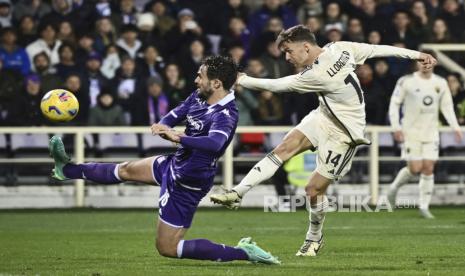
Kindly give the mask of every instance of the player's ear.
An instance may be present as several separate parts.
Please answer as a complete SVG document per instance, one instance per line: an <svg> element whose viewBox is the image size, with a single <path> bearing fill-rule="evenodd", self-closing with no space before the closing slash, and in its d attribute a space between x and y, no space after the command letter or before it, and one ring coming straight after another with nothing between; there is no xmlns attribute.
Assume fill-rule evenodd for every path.
<svg viewBox="0 0 465 276"><path fill-rule="evenodd" d="M215 89L217 89L221 88L222 84L220 80L216 79L215 78L213 85Z"/></svg>

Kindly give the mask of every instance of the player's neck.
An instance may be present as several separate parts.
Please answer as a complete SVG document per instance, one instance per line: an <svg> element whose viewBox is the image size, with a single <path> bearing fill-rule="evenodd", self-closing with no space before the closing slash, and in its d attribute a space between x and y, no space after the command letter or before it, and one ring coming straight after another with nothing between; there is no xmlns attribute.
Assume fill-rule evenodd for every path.
<svg viewBox="0 0 465 276"><path fill-rule="evenodd" d="M228 92L224 90L220 90L216 91L208 98L207 103L209 105L213 105L217 103L222 100L222 99L228 95Z"/></svg>
<svg viewBox="0 0 465 276"><path fill-rule="evenodd" d="M323 49L321 47L317 46L315 46L313 50L309 52L309 57L305 65L310 65L314 63L315 61L323 51Z"/></svg>
<svg viewBox="0 0 465 276"><path fill-rule="evenodd" d="M431 77L433 73L434 72L422 72L420 71L418 72L420 77L426 79L432 78Z"/></svg>

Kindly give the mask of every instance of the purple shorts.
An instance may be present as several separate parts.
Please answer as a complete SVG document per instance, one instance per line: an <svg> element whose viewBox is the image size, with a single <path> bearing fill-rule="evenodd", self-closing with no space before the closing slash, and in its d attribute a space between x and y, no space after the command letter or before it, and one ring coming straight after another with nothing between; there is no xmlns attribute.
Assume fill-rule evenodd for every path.
<svg viewBox="0 0 465 276"><path fill-rule="evenodd" d="M171 155L165 156L157 156L154 161L153 166L153 176L155 181L161 186L159 200L159 219L170 226L178 228L189 228L192 222L194 214L200 201L209 191L213 183L213 179L209 179L199 185L189 185L182 182L182 179L176 176L172 169L171 165L173 160Z"/></svg>

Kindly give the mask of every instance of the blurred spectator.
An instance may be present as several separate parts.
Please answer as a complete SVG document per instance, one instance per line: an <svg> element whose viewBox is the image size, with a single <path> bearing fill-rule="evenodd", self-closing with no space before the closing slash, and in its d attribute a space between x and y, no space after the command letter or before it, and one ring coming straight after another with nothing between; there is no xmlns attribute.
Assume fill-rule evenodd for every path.
<svg viewBox="0 0 465 276"><path fill-rule="evenodd" d="M73 47L72 44L67 43L63 43L60 47L58 51L59 51L60 61L56 66L55 64L56 74L63 80L65 80L69 74L79 72L80 70L75 61L75 52Z"/></svg>
<svg viewBox="0 0 465 276"><path fill-rule="evenodd" d="M104 76L100 70L102 65L102 60L100 55L96 52L92 52L87 58L84 76L83 90L84 90L89 92L90 104L91 108L97 104L97 98L100 93L104 90L110 89L109 80Z"/></svg>
<svg viewBox="0 0 465 276"><path fill-rule="evenodd" d="M425 4L422 0L415 0L412 4L411 10L412 14L412 29L416 36L422 41L423 41L427 38L429 33L431 29L432 21L430 17L428 15L427 10Z"/></svg>
<svg viewBox="0 0 465 276"><path fill-rule="evenodd" d="M38 31L41 37L35 41L27 46L26 50L31 60L39 53L44 52L49 58L51 65L56 65L59 61L58 49L61 45L61 41L57 39L55 27L50 23L41 23L38 28Z"/></svg>
<svg viewBox="0 0 465 276"><path fill-rule="evenodd" d="M169 63L165 68L164 72L165 80L163 89L166 93L169 99L170 105L170 109L175 107L182 101L186 99L189 94L186 90L186 82L181 73L178 65L174 63Z"/></svg>
<svg viewBox="0 0 465 276"><path fill-rule="evenodd" d="M122 57L122 63L120 68L116 72L115 76L111 82L111 87L116 90L116 95L115 99L123 108L127 113L127 121L131 121L129 112L134 105L136 96L136 91L144 86L140 81L141 79L137 76L135 68L135 60L128 56Z"/></svg>
<svg viewBox="0 0 465 276"><path fill-rule="evenodd" d="M376 125L384 125L386 121L386 116L388 108L388 102L379 99L386 99L386 92L382 86L374 80L373 75L373 71L369 64L362 64L357 68L356 72L359 79L361 87L364 92L365 106L366 114L366 118L367 124Z"/></svg>
<svg viewBox="0 0 465 276"><path fill-rule="evenodd" d="M245 51L245 50L241 44L237 45L233 45L229 48L228 53L236 64L240 67L238 68L244 68L246 64Z"/></svg>
<svg viewBox="0 0 465 276"><path fill-rule="evenodd" d="M12 18L13 20L12 12L12 8L11 1L9 0L0 0L0 27L3 28L12 26Z"/></svg>
<svg viewBox="0 0 465 276"><path fill-rule="evenodd" d="M29 16L41 20L45 15L49 14L52 10L49 4L42 0L19 0L14 7L13 13L15 21L19 21L26 16Z"/></svg>
<svg viewBox="0 0 465 276"><path fill-rule="evenodd" d="M293 11L285 5L281 4L280 0L264 0L264 5L256 11L249 16L248 29L250 30L252 37L255 37L261 33L264 28L270 17L278 17L283 21L284 28L288 28L298 24L297 19Z"/></svg>
<svg viewBox="0 0 465 276"><path fill-rule="evenodd" d="M104 17L108 17L112 15L113 14L111 5L110 0L97 0L97 2L95 6L96 17L99 18Z"/></svg>
<svg viewBox="0 0 465 276"><path fill-rule="evenodd" d="M113 44L111 44L106 47L105 54L105 56L102 62L101 68L100 70L105 77L109 79L112 79L115 75L116 70L120 67L121 63L119 55L117 46Z"/></svg>
<svg viewBox="0 0 465 276"><path fill-rule="evenodd" d="M449 73L446 78L452 95L454 105L454 109L457 116L458 121L460 125L465 125L465 90L464 90L461 76L457 73ZM443 123L445 123L444 117L443 119Z"/></svg>
<svg viewBox="0 0 465 276"><path fill-rule="evenodd" d="M319 17L309 17L304 23L304 25L310 29L313 33L315 36L317 43L320 47L324 46L326 39L324 36L322 29L322 25L321 20Z"/></svg>
<svg viewBox="0 0 465 276"><path fill-rule="evenodd" d="M3 67L6 69L10 69L15 70L19 72L24 75L26 75L30 72L31 66L29 58L24 48L17 45L17 35L15 30L12 27L2 28L2 43L0 46L0 59L3 60Z"/></svg>
<svg viewBox="0 0 465 276"><path fill-rule="evenodd" d="M262 91L259 96L258 101L258 124L263 125L280 125L282 121L283 117L283 108L282 103L279 97L275 94L269 91Z"/></svg>
<svg viewBox="0 0 465 276"><path fill-rule="evenodd" d="M140 40L138 40L138 33L137 28L133 25L126 25L122 27L121 32L121 38L117 40L116 44L120 49L132 58L136 58L136 55L138 51L142 46L142 44Z"/></svg>
<svg viewBox="0 0 465 276"><path fill-rule="evenodd" d="M114 21L115 26L119 29L123 27L123 25L134 25L137 23L137 19L138 13L136 8L134 4L134 0L120 0L119 3L119 11L115 14L117 14L117 17L115 17L115 23Z"/></svg>
<svg viewBox="0 0 465 276"><path fill-rule="evenodd" d="M274 41L283 29L283 24L282 20L278 17L270 17L265 26L263 32L257 35L252 42L251 49L251 56L256 57L262 55L266 50L269 41L273 40Z"/></svg>
<svg viewBox="0 0 465 276"><path fill-rule="evenodd" d="M35 70L39 77L40 77L42 90L45 92L62 87L62 80L56 74L55 69L51 66L49 56L44 52L42 52L37 54L37 55L33 57L33 62Z"/></svg>
<svg viewBox="0 0 465 276"><path fill-rule="evenodd" d="M365 37L363 27L361 22L360 19L356 18L353 18L349 19L348 24L345 40L362 43L365 42Z"/></svg>
<svg viewBox="0 0 465 276"><path fill-rule="evenodd" d="M386 59L389 65L390 71L393 76L397 78L398 78L406 74L411 73L412 69L412 61L404 59L401 59L393 57L387 57ZM394 46L402 48L406 48L405 44L402 42L397 42L393 43L393 47Z"/></svg>
<svg viewBox="0 0 465 276"><path fill-rule="evenodd" d="M197 72L202 62L205 57L205 47L202 41L198 40L191 41L189 55L182 57L177 62L183 70L184 74L186 78L186 88L189 93L196 89L196 85L195 85L194 81L197 75Z"/></svg>
<svg viewBox="0 0 465 276"><path fill-rule="evenodd" d="M227 0L223 9L222 21L221 25L222 23L223 28L227 28L229 25L229 30L231 30L231 26L230 26L232 17L233 18L240 18L244 24L247 20L249 15L249 10L248 6L244 4L242 0ZM223 31L224 34L228 31Z"/></svg>
<svg viewBox="0 0 465 276"><path fill-rule="evenodd" d="M43 116L40 111L40 106L42 94L40 77L36 74L31 74L26 77L24 83L24 87L22 91L15 96L9 107L7 120L9 125L16 126L40 126L45 124L45 120Z"/></svg>
<svg viewBox="0 0 465 276"><path fill-rule="evenodd" d="M441 18L443 18L447 24L451 33L452 37L457 38L457 40L462 41L464 36L465 14L463 8L464 7L459 4L458 0L444 0L442 7Z"/></svg>
<svg viewBox="0 0 465 276"><path fill-rule="evenodd" d="M396 78L391 74L389 70L389 66L388 62L384 59L377 59L375 60L374 61L374 80L378 83L385 89L387 97L383 100L387 102L391 101L390 100L390 97L394 89L396 82Z"/></svg>
<svg viewBox="0 0 465 276"><path fill-rule="evenodd" d="M167 12L167 8L165 2L162 0L153 0L148 4L146 10L153 13L155 15L156 19L156 29L162 37L176 25L176 20L169 16Z"/></svg>
<svg viewBox="0 0 465 276"><path fill-rule="evenodd" d="M169 56L178 56L189 50L189 48L185 49L185 45L191 45L192 41L196 40L200 40L205 48L210 49L210 43L204 35L202 30L198 23L194 19L194 14L192 10L188 9L182 9L178 14L178 20L177 25L168 32L165 37L166 45L168 45L168 49L165 49ZM186 76L190 76L187 73Z"/></svg>
<svg viewBox="0 0 465 276"><path fill-rule="evenodd" d="M23 47L25 47L37 39L36 24L34 20L31 16L25 16L19 21L18 43Z"/></svg>
<svg viewBox="0 0 465 276"><path fill-rule="evenodd" d="M326 42L334 42L341 41L343 36L343 28L341 23L335 23L333 24L327 24L325 27Z"/></svg>
<svg viewBox="0 0 465 276"><path fill-rule="evenodd" d="M112 44L115 44L117 39L116 31L109 17L103 17L99 19L98 19L96 23L96 28L95 32L96 32L94 41L93 48L101 54L104 54L106 47L107 47Z"/></svg>
<svg viewBox="0 0 465 276"><path fill-rule="evenodd" d="M162 117L168 113L170 109L169 99L166 95L163 90L163 82L160 76L152 76L147 79L145 87L146 87L146 91L137 95L137 102L134 106L132 113L132 125L151 125L160 121Z"/></svg>
<svg viewBox="0 0 465 276"><path fill-rule="evenodd" d="M63 21L59 24L57 37L60 41L69 43L74 44L77 42L75 34L73 25L68 21Z"/></svg>
<svg viewBox="0 0 465 276"><path fill-rule="evenodd" d="M326 25L331 24L337 24L341 26L342 27L342 31L345 32L347 20L347 16L343 15L341 11L340 5L336 2L330 2L326 5L325 12L325 23Z"/></svg>
<svg viewBox="0 0 465 276"><path fill-rule="evenodd" d="M432 28L432 32L428 35L430 35L427 41L431 43L451 43L453 42L453 38L452 38L447 25L445 21L440 18L438 18L434 20Z"/></svg>
<svg viewBox="0 0 465 276"><path fill-rule="evenodd" d="M90 101L89 92L82 86L82 82L80 76L75 73L70 73L66 78L64 88L70 91L75 95L79 102L79 111L76 117L72 122L80 125L86 125L88 120L89 113Z"/></svg>
<svg viewBox="0 0 465 276"><path fill-rule="evenodd" d="M23 82L22 74L15 70L7 69L3 67L3 61L0 57L0 103L6 104L16 96L22 88ZM0 117L5 118L5 114L0 114Z"/></svg>
<svg viewBox="0 0 465 276"><path fill-rule="evenodd" d="M305 0L305 2L301 5L297 11L297 15L298 21L302 23L303 24L311 17L318 17L322 15L323 13L323 8L322 4L320 0Z"/></svg>
<svg viewBox="0 0 465 276"><path fill-rule="evenodd" d="M116 103L114 97L111 93L103 92L98 96L97 101L97 105L90 109L89 114L88 125L95 126L118 126L127 125L127 121L125 119L122 107Z"/></svg>
<svg viewBox="0 0 465 276"><path fill-rule="evenodd" d="M76 54L75 55L77 64L81 67L85 67L85 64L89 55L94 54L95 50L93 46L94 42L94 39L92 35L88 33L83 33L85 34L81 34L78 40L78 46L76 50Z"/></svg>
<svg viewBox="0 0 465 276"><path fill-rule="evenodd" d="M165 65L162 56L161 57L158 50L155 46L149 45L144 48L142 58L137 59L137 66L140 72L141 78L147 78L151 76L161 76L161 74Z"/></svg>
<svg viewBox="0 0 465 276"><path fill-rule="evenodd" d="M236 85L234 89L235 93L236 103L239 113L239 118L238 125L243 126L254 125L253 114L256 113L257 109L259 105L257 100L255 96L251 91L246 89L241 86Z"/></svg>
<svg viewBox="0 0 465 276"><path fill-rule="evenodd" d="M278 47L274 39L268 41L267 46L266 52L260 56L260 60L263 64L265 68L267 68L268 73L270 78L280 78L292 74L293 70L290 64L285 60L284 56Z"/></svg>
<svg viewBox="0 0 465 276"><path fill-rule="evenodd" d="M367 28L365 31L378 30L386 30L389 25L388 20L388 19L378 12L377 11L377 2L374 0L362 0L361 5L360 7L362 11L360 15L364 26Z"/></svg>
<svg viewBox="0 0 465 276"><path fill-rule="evenodd" d="M416 36L410 27L410 19L409 14L405 11L396 11L393 17L393 28L387 33L386 37L386 42L390 44L395 43L402 42L406 48L413 49L417 49L418 41Z"/></svg>
<svg viewBox="0 0 465 276"><path fill-rule="evenodd" d="M377 45L381 44L381 40L382 40L380 32L376 30L371 30L373 31L370 31L367 38L368 42L368 43L372 44Z"/></svg>
<svg viewBox="0 0 465 276"><path fill-rule="evenodd" d="M153 14L149 13L144 13L139 16L137 21L138 35L139 39L143 45L153 45L160 49L164 49L164 41L159 33L155 32L155 24L156 20Z"/></svg>
<svg viewBox="0 0 465 276"><path fill-rule="evenodd" d="M250 36L250 32L246 27L246 25L242 18L238 17L231 17L228 23L229 28L228 28L227 32L223 35L220 43L220 47L223 51L229 48L233 45L242 45L242 46L246 52L247 57L249 53Z"/></svg>

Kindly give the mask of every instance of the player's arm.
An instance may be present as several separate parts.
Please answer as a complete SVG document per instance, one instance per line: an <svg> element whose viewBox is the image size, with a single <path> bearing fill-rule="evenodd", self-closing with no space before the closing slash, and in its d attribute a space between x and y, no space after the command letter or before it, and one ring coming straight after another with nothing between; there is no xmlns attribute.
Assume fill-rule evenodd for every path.
<svg viewBox="0 0 465 276"><path fill-rule="evenodd" d="M390 100L389 110L388 112L391 125L394 129L394 137L396 141L401 142L403 141L403 137L402 130L400 123L400 116L399 116L401 104L403 103L406 94L406 90L403 88L405 79L404 77L398 80Z"/></svg>
<svg viewBox="0 0 465 276"><path fill-rule="evenodd" d="M157 123L151 126L151 130L153 135L162 135L160 131L165 131L169 130L181 122L184 121L188 112L190 103L196 95L197 91L195 91L187 98L176 107L167 114Z"/></svg>
<svg viewBox="0 0 465 276"><path fill-rule="evenodd" d="M462 135L459 124L458 125L456 114L455 114L453 102L450 90L447 84L445 82L443 86L444 92L440 100L440 108L441 112L444 116L447 122L454 130L456 135L456 139L458 143L462 138Z"/></svg>
<svg viewBox="0 0 465 276"><path fill-rule="evenodd" d="M319 83L318 79L313 77L313 75L307 72L297 74L288 76L282 78L274 79L256 78L248 76L244 73L240 73L238 77L237 83L242 86L252 90L258 90L262 91L264 90L274 92L295 92L304 93L315 92L320 89L318 87Z"/></svg>
<svg viewBox="0 0 465 276"><path fill-rule="evenodd" d="M213 115L213 121L207 136L192 137L179 134L175 133L171 131L162 131L162 135L163 135L169 140L173 142L182 144L184 147L203 151L215 153L221 150L226 142L227 142L234 129L237 124L237 122L227 115L221 112Z"/></svg>
<svg viewBox="0 0 465 276"><path fill-rule="evenodd" d="M351 50L354 55L355 62L358 64L363 64L366 59L380 57L395 57L416 60L420 61L423 65L428 67L436 64L437 62L435 58L428 54L413 50L393 46L385 45L375 45L363 43L349 42L338 42L343 44L343 46Z"/></svg>

